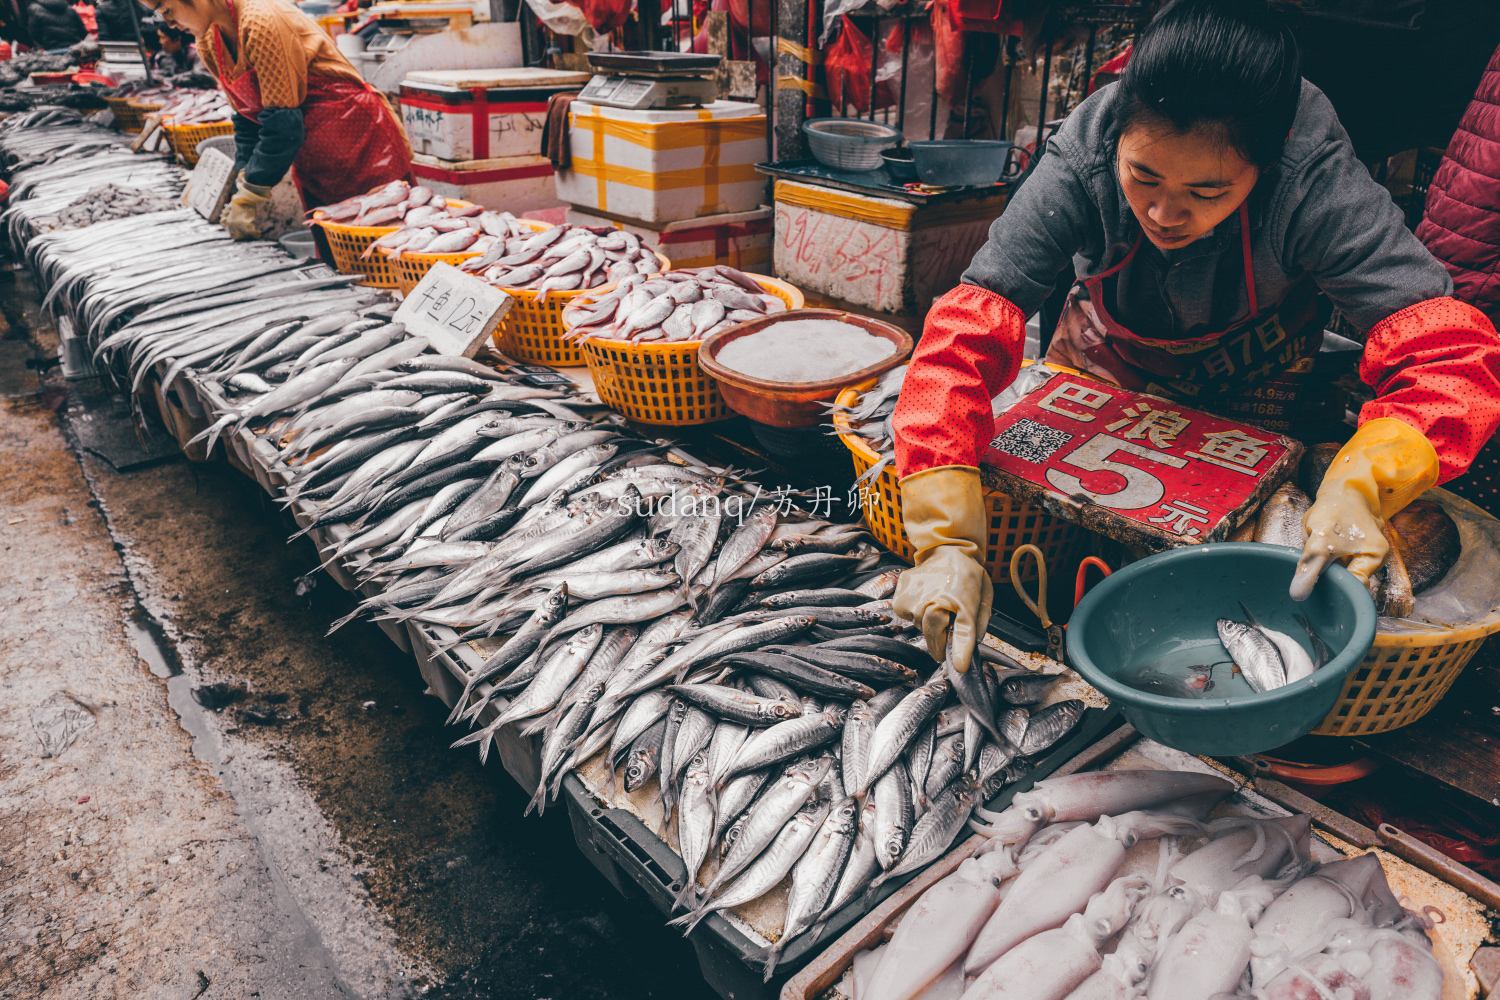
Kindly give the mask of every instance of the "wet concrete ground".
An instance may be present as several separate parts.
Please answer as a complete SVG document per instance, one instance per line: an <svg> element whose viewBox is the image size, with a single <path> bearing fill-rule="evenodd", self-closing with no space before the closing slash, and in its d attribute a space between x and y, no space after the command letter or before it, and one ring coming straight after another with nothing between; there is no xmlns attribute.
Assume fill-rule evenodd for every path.
<svg viewBox="0 0 1500 1000"><path fill-rule="evenodd" d="M7 324L0 351L0 702L0 997L708 997L692 951L645 903L623 900L578 853L563 809L523 819L526 797L495 762L483 769L469 750L450 750L442 703L425 694L414 663L371 624L354 624L327 639L326 626L352 608L352 600L325 576L300 595L297 580L317 563L310 543L286 544L291 522L248 480L222 463L199 466L177 459L123 473L71 444L70 422L111 408L97 383L40 383L27 358L47 358L56 345L22 288L0 283ZM42 729L58 716L87 727L56 756L43 757Z"/></svg>

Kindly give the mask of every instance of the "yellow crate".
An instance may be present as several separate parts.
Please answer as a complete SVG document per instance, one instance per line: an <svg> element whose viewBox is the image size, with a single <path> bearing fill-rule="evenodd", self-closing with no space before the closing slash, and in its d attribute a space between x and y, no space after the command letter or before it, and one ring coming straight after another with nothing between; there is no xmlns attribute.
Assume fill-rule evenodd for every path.
<svg viewBox="0 0 1500 1000"><path fill-rule="evenodd" d="M1063 574L1070 580L1086 550L1089 532L1078 525L1049 515L1041 508L987 488L985 497L990 517L986 564L993 582L1010 587L1009 565L1012 552L1022 544L1034 544L1043 552L1050 574ZM888 465L871 481L866 481L861 502L863 518L875 539L893 553L910 564L915 554L903 526L899 485L894 465ZM851 453L856 472L861 477L881 459L854 431L845 413L836 410L833 421L839 437ZM842 408L854 407L861 392L876 385L873 381L843 391L835 402ZM1021 577L1027 583L1036 581L1035 562L1023 559Z"/></svg>
<svg viewBox="0 0 1500 1000"><path fill-rule="evenodd" d="M186 125L177 125L165 120L162 127L177 158L183 165L194 166L198 161L197 144L206 139L233 135L233 126L229 121Z"/></svg>
<svg viewBox="0 0 1500 1000"><path fill-rule="evenodd" d="M458 253L434 254L416 252L391 255L391 265L394 271L398 288L405 296L412 291L434 264L442 262L455 266L480 255L466 250ZM552 228L552 224L528 220L519 220L523 226L537 232Z"/></svg>
<svg viewBox="0 0 1500 1000"><path fill-rule="evenodd" d="M1487 626L1475 626L1462 629L1410 634L1379 634L1363 661L1349 675L1335 707L1313 733L1319 735L1347 737L1366 736L1390 731L1417 721L1435 707L1491 632Z"/></svg>
<svg viewBox="0 0 1500 1000"><path fill-rule="evenodd" d="M397 280L389 257L380 253L373 253L367 258L362 256L367 248L377 240L398 230L401 226L354 226L315 220L313 224L321 227L326 238L333 259L331 263L337 272L345 274L361 274L365 276L361 284L374 287L397 288Z"/></svg>
<svg viewBox="0 0 1500 1000"><path fill-rule="evenodd" d="M146 116L160 109L163 105L136 101L130 98L106 97L105 100L114 117L116 126L124 133L137 134L142 131Z"/></svg>
<svg viewBox="0 0 1500 1000"><path fill-rule="evenodd" d="M716 380L701 369L697 359L700 341L661 344L632 342L601 337L586 337L580 345L600 399L611 408L640 423L681 427L725 420L734 415L724 401ZM789 310L802 308L806 301L798 288L777 279L756 274L748 275L783 301Z"/></svg>
<svg viewBox="0 0 1500 1000"><path fill-rule="evenodd" d="M496 346L504 354L518 361L560 367L583 366L584 358L580 348L562 340L565 329L561 316L564 309L580 296L601 293L613 286L607 285L593 288L550 292L545 301L538 301L538 292L532 289L503 289L515 300L493 336ZM672 263L658 252L662 270L670 269Z"/></svg>

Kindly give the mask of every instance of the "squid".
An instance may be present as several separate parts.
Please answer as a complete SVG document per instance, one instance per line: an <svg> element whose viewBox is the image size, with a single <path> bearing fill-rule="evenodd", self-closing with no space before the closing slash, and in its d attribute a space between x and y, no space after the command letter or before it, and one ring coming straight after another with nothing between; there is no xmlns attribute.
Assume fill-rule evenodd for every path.
<svg viewBox="0 0 1500 1000"><path fill-rule="evenodd" d="M1072 828L1036 859L1025 866L975 940L965 962L965 973L975 975L1032 935L1058 926L1084 909L1094 895L1109 886L1124 861L1127 849L1142 838L1182 834L1203 828L1194 818L1162 813L1131 812L1120 816L1102 816L1096 823Z"/></svg>
<svg viewBox="0 0 1500 1000"><path fill-rule="evenodd" d="M1266 910L1256 928L1251 961L1252 983L1265 986L1300 956L1321 951L1327 928L1332 921L1352 918L1375 927L1393 927L1407 915L1390 890L1378 857L1367 853L1356 858L1330 863L1304 878L1280 895Z"/></svg>
<svg viewBox="0 0 1500 1000"><path fill-rule="evenodd" d="M1220 892L1215 908L1202 910L1193 916L1167 941L1152 968L1147 995L1148 1000L1206 1000L1219 994L1236 992L1250 964L1254 923L1274 897L1275 888L1260 878L1251 877L1235 888Z"/></svg>
<svg viewBox="0 0 1500 1000"><path fill-rule="evenodd" d="M1203 773L1150 770L1082 772L1038 782L1031 790L1017 795L1006 810L998 812L975 808L971 826L976 832L996 838L1005 844L1023 844L1038 830L1051 823L1078 821L1093 822L1101 817L1154 808L1192 796L1216 795L1221 799L1235 789L1233 783L1217 775Z"/></svg>
<svg viewBox="0 0 1500 1000"><path fill-rule="evenodd" d="M1353 1000L1440 1000L1443 992L1442 968L1431 954L1424 935L1414 932L1409 934L1392 927L1376 928L1358 919L1346 918L1329 922L1326 937L1330 942L1326 951L1290 966L1267 985L1253 990L1257 1000L1324 1000L1327 996Z"/></svg>
<svg viewBox="0 0 1500 1000"><path fill-rule="evenodd" d="M1168 874L1170 883L1185 886L1199 895L1207 906L1215 905L1219 893L1234 886L1249 876L1270 878L1286 869L1310 864L1310 818L1300 815L1266 820L1230 818L1209 825L1220 834L1209 842L1181 859L1170 868Z"/></svg>
<svg viewBox="0 0 1500 1000"><path fill-rule="evenodd" d="M994 961L962 994L962 1000L1064 1000L1102 967L1102 957L1083 915L1079 913L1072 916L1061 926L1035 934Z"/></svg>
<svg viewBox="0 0 1500 1000"><path fill-rule="evenodd" d="M868 990L859 1000L915 1000L958 965L960 988L962 984L962 958L1000 902L999 882L1017 872L1009 852L1001 848L963 861L953 874L931 886L903 916L885 949Z"/></svg>

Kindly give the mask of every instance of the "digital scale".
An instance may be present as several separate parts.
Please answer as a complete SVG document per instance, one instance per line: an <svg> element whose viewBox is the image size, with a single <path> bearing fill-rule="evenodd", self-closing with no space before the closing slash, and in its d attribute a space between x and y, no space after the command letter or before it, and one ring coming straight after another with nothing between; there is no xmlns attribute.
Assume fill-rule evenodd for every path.
<svg viewBox="0 0 1500 1000"><path fill-rule="evenodd" d="M718 55L646 51L630 52L592 53L588 57L591 68L597 72L579 94L579 100L592 104L636 110L695 108L714 102L718 97L718 87L714 77L722 59Z"/></svg>

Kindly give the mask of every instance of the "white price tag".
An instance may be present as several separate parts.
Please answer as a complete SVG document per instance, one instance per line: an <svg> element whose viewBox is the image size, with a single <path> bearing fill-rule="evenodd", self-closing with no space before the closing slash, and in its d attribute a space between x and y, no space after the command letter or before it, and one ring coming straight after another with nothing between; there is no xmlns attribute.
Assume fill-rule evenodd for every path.
<svg viewBox="0 0 1500 1000"><path fill-rule="evenodd" d="M472 358L501 322L514 301L508 294L446 263L436 263L402 303L394 318L413 333L428 338L437 353Z"/></svg>
<svg viewBox="0 0 1500 1000"><path fill-rule="evenodd" d="M187 204L209 221L217 222L224 205L232 193L232 187L235 180L233 159L217 149L209 149L204 152L191 174L184 195Z"/></svg>

